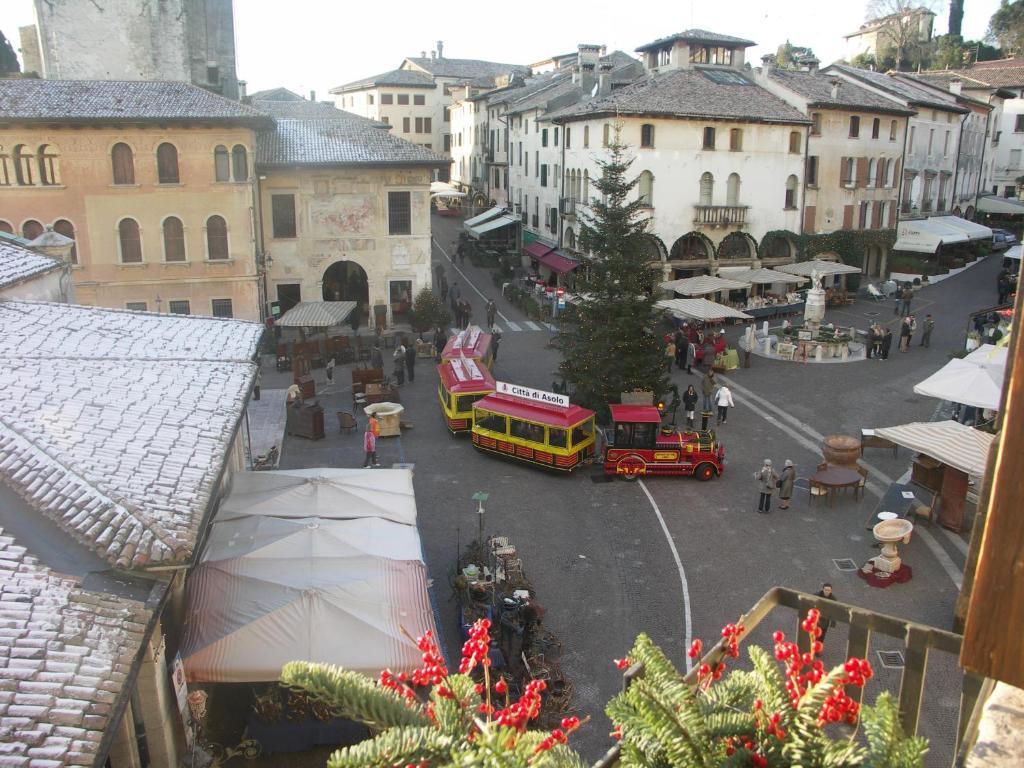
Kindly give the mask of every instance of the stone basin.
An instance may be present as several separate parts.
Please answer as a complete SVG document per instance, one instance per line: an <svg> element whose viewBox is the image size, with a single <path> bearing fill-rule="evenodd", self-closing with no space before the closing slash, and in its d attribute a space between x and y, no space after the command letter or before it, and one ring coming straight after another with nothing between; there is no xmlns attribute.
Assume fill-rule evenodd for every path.
<svg viewBox="0 0 1024 768"><path fill-rule="evenodd" d="M914 526L910 521L903 519L891 519L877 523L872 530L874 536L882 545L881 553L868 561L880 578L887 578L900 569L903 564L898 554L897 546L898 542L908 543Z"/></svg>

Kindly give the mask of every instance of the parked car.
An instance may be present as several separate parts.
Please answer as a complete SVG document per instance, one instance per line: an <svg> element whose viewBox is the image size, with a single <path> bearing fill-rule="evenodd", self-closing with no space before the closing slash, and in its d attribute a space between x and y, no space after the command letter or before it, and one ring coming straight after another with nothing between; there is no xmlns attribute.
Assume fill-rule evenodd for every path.
<svg viewBox="0 0 1024 768"><path fill-rule="evenodd" d="M1014 233L1007 230L994 228L993 231L993 241L992 250L999 252L1004 251L1014 245L1018 245L1019 241L1017 237Z"/></svg>

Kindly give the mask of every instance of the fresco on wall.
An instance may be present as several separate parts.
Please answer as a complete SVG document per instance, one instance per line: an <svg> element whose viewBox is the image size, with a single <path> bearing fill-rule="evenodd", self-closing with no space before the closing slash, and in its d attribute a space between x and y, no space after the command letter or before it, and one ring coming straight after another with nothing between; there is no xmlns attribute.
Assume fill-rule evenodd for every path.
<svg viewBox="0 0 1024 768"><path fill-rule="evenodd" d="M311 221L314 235L318 237L332 237L369 232L372 226L374 213L372 199L367 196L344 196L322 201L314 200L310 201Z"/></svg>

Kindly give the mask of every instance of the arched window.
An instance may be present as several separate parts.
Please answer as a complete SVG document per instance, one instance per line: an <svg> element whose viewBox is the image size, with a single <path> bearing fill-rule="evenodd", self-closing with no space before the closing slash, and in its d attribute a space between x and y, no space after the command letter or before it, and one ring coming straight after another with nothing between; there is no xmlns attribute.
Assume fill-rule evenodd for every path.
<svg viewBox="0 0 1024 768"><path fill-rule="evenodd" d="M227 148L222 145L218 145L215 149L215 180L218 182L226 182L230 181L230 163L229 154Z"/></svg>
<svg viewBox="0 0 1024 768"><path fill-rule="evenodd" d="M234 181L239 182L246 181L248 177L247 150L243 145L235 145L232 150L232 165Z"/></svg>
<svg viewBox="0 0 1024 768"><path fill-rule="evenodd" d="M641 147L648 148L654 148L655 125L651 124L643 124L641 127Z"/></svg>
<svg viewBox="0 0 1024 768"><path fill-rule="evenodd" d="M37 157L40 183L43 185L55 185L59 184L59 180L57 162L57 154L55 149L52 145L44 144L37 149Z"/></svg>
<svg viewBox="0 0 1024 768"><path fill-rule="evenodd" d="M877 185L877 161L873 158L869 158L868 171L867 186L872 187Z"/></svg>
<svg viewBox="0 0 1024 768"><path fill-rule="evenodd" d="M10 156L3 152L1 147L0 149L0 186L8 186L12 184L11 161Z"/></svg>
<svg viewBox="0 0 1024 768"><path fill-rule="evenodd" d="M700 176L699 195L699 204L703 206L712 206L714 181L713 175L709 172L705 172Z"/></svg>
<svg viewBox="0 0 1024 768"><path fill-rule="evenodd" d="M28 240L33 240L43 234L44 228L40 222L35 220L29 219L22 223L22 236Z"/></svg>
<svg viewBox="0 0 1024 768"><path fill-rule="evenodd" d="M14 234L14 229L10 222L4 220L0 220L0 232L8 234Z"/></svg>
<svg viewBox="0 0 1024 768"><path fill-rule="evenodd" d="M801 142L801 137L800 133L796 131L792 131L789 135L789 152L795 154L799 154L801 150L800 146Z"/></svg>
<svg viewBox="0 0 1024 768"><path fill-rule="evenodd" d="M139 226L135 219L125 218L118 223L118 232L122 263L142 263L141 240Z"/></svg>
<svg viewBox="0 0 1024 768"><path fill-rule="evenodd" d="M171 216L163 221L164 260L168 262L182 262L186 261L185 243L183 225L179 218Z"/></svg>
<svg viewBox="0 0 1024 768"><path fill-rule="evenodd" d="M739 174L731 173L727 180L727 198L726 205L735 206L739 205L741 180Z"/></svg>
<svg viewBox="0 0 1024 768"><path fill-rule="evenodd" d="M206 222L206 232L208 259L213 260L221 260L229 258L227 227L225 219L219 215L209 216Z"/></svg>
<svg viewBox="0 0 1024 768"><path fill-rule="evenodd" d="M640 174L638 182L639 200L645 207L653 207L653 185L654 179L653 174L649 171L644 171Z"/></svg>
<svg viewBox="0 0 1024 768"><path fill-rule="evenodd" d="M585 169L583 179L583 196L582 200L585 205L590 205L589 186L589 171Z"/></svg>
<svg viewBox="0 0 1024 768"><path fill-rule="evenodd" d="M180 182L178 163L178 155L176 147L172 144L165 142L159 145L157 149L158 183L163 184L176 184Z"/></svg>
<svg viewBox="0 0 1024 768"><path fill-rule="evenodd" d="M25 186L29 186L34 185L33 159L32 155L25 145L15 145L13 155L16 181L18 185Z"/></svg>
<svg viewBox="0 0 1024 768"><path fill-rule="evenodd" d="M73 224L69 221L65 219L57 219L53 225L53 230L62 235L73 240L75 239L75 232ZM70 261L73 265L78 263L77 244L73 244L70 253Z"/></svg>
<svg viewBox="0 0 1024 768"><path fill-rule="evenodd" d="M787 178L785 190L785 209L795 209L796 207L798 179L795 175L791 175Z"/></svg>
<svg viewBox="0 0 1024 768"><path fill-rule="evenodd" d="M122 142L114 145L111 151L113 183L118 184L131 185L135 183L133 153L130 147L126 144Z"/></svg>

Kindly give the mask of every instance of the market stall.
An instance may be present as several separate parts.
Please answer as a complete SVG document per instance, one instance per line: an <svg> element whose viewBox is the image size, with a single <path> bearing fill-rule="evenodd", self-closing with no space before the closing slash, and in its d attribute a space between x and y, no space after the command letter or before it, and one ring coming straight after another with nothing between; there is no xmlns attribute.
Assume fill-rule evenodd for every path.
<svg viewBox="0 0 1024 768"><path fill-rule="evenodd" d="M915 393L947 401L989 410L999 410L1001 404L1003 379L1005 368L981 365L962 359L952 359L941 369L913 387Z"/></svg>
<svg viewBox="0 0 1024 768"><path fill-rule="evenodd" d="M934 493L935 499L931 506L931 515L936 515L940 524L958 532L964 529L964 510L970 477L979 478L984 475L990 451L995 438L990 434L950 420L939 422L914 423L873 430L877 436L916 452L912 472L912 482Z"/></svg>
<svg viewBox="0 0 1024 768"><path fill-rule="evenodd" d="M852 274L860 274L860 268L843 264L837 261L829 261L817 259L791 264L778 267L778 271L793 275L811 278L817 273L818 277L840 277L840 285L845 288L845 275Z"/></svg>
<svg viewBox="0 0 1024 768"><path fill-rule="evenodd" d="M660 284L661 289L683 296L693 297L714 294L724 291L746 289L750 287L750 283L737 280L707 275L701 275L664 282Z"/></svg>
<svg viewBox="0 0 1024 768"><path fill-rule="evenodd" d="M687 299L669 299L658 301L656 307L667 311L676 317L683 319L690 319L708 322L722 321L726 319L733 319L748 320L752 319L751 315L728 306L701 298L689 298Z"/></svg>

